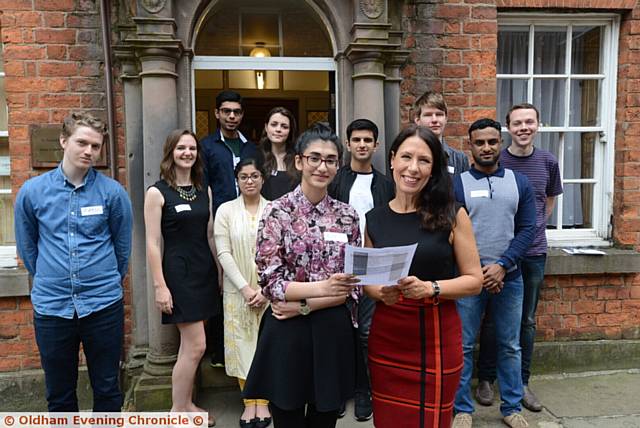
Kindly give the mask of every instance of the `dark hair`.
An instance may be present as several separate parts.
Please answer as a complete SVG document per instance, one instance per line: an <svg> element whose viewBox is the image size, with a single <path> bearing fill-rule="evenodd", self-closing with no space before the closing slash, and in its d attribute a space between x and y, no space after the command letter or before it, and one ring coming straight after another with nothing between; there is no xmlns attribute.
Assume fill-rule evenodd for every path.
<svg viewBox="0 0 640 428"><path fill-rule="evenodd" d="M103 136L103 140L107 136L108 132L107 124L101 119L87 112L74 112L65 117L63 121L61 133L61 137L66 140L68 138L74 133L79 126L87 126Z"/></svg>
<svg viewBox="0 0 640 428"><path fill-rule="evenodd" d="M484 129L490 127L495 129L501 132L501 123L489 118L481 118L472 123L468 130L468 135L471 140L471 135L473 131Z"/></svg>
<svg viewBox="0 0 640 428"><path fill-rule="evenodd" d="M395 156L403 142L411 137L416 136L425 142L432 152L433 162L431 176L427 183L418 196L417 205L417 210L420 217L422 228L429 231L451 231L455 225L455 204L450 176L447 166L446 155L439 140L430 129L412 124L399 133L390 149L391 157Z"/></svg>
<svg viewBox="0 0 640 428"><path fill-rule="evenodd" d="M265 175L263 170L260 166L258 161L254 158L245 158L240 160L234 169L234 175L236 179L237 179L240 172L245 166L250 166L250 165L254 166L257 171L264 177L264 175Z"/></svg>
<svg viewBox="0 0 640 428"><path fill-rule="evenodd" d="M444 112L446 116L448 114L447 105L442 94L437 92L431 91L427 91L415 101L414 106L414 110L413 115L415 118L419 118L421 114L421 110L423 106L435 108Z"/></svg>
<svg viewBox="0 0 640 428"><path fill-rule="evenodd" d="M313 142L319 140L328 141L334 144L338 153L338 158L342 160L343 148L339 141L337 136L328 124L324 122L317 122L300 135L296 143L295 149L296 155L302 155L308 146Z"/></svg>
<svg viewBox="0 0 640 428"><path fill-rule="evenodd" d="M199 191L203 189L204 185L204 164L201 153L201 147L196 136L192 131L185 129L177 129L170 132L166 139L163 148L163 155L160 167L160 178L164 179L172 188L177 188L173 154L174 150L182 136L189 135L193 137L196 142L197 150L197 155L195 163L191 168L191 180L193 184Z"/></svg>
<svg viewBox="0 0 640 428"><path fill-rule="evenodd" d="M287 172L292 178L296 178L298 173L295 167L295 146L297 127L295 118L289 110L283 107L275 107L267 114L265 125L269 123L273 115L277 114L281 114L289 119L289 134L285 143L285 149L286 153L284 159ZM261 150L264 160L263 168L268 173L277 169L277 161L272 152L272 144L268 137L265 129L263 129L259 144L259 149Z"/></svg>
<svg viewBox="0 0 640 428"><path fill-rule="evenodd" d="M349 124L346 130L347 135L347 139L350 140L352 132L358 130L362 130L371 131L373 134L375 142L377 142L379 132L378 128L375 123L368 119L356 119Z"/></svg>
<svg viewBox="0 0 640 428"><path fill-rule="evenodd" d="M506 123L508 127L510 123L510 115L513 111L521 109L532 109L534 110L536 114L536 118L539 123L540 119L540 115L538 110L533 104L527 103L520 103L522 104L517 104L512 106L509 110L506 115Z"/></svg>
<svg viewBox="0 0 640 428"><path fill-rule="evenodd" d="M235 91L226 90L219 93L216 97L216 109L219 109L224 102L238 102L243 108L243 100L241 96Z"/></svg>

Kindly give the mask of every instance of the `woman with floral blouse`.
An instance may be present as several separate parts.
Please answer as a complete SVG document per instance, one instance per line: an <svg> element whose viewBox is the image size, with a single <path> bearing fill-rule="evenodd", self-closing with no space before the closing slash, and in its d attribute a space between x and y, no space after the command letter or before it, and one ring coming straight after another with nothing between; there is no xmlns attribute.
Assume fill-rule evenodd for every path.
<svg viewBox="0 0 640 428"><path fill-rule="evenodd" d="M352 324L355 320L353 313L358 296L357 279L344 273L344 248L347 243L358 247L361 242L357 214L353 208L328 196L327 188L337 171L342 151L337 136L325 124L316 124L300 136L296 144L295 166L302 176L301 184L293 191L267 205L258 228L256 263L262 292L272 303L263 318L256 352L243 393L245 398L267 398L270 402L275 428L335 427L340 405L354 394L355 345Z"/></svg>

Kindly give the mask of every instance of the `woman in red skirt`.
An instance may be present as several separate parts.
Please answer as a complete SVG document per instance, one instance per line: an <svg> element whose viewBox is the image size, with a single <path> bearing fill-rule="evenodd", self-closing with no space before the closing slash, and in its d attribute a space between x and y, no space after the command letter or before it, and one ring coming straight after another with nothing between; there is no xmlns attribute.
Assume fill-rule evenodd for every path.
<svg viewBox="0 0 640 428"><path fill-rule="evenodd" d="M408 275L393 286L365 286L365 293L382 303L377 303L369 339L369 365L371 376L375 427L380 428L449 427L453 416L453 403L463 364L460 320L457 313L454 299L479 293L482 285L482 274L471 223L465 210L455 206L445 154L437 137L429 129L411 125L399 134L391 148L391 167L396 187L396 197L387 205L375 208L366 215L367 246L382 247L418 244Z"/></svg>

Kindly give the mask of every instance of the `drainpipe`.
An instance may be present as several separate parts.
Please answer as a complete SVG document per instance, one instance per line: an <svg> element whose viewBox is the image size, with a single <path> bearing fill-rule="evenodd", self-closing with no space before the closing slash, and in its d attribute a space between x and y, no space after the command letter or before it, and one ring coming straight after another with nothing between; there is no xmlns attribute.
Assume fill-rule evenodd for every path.
<svg viewBox="0 0 640 428"><path fill-rule="evenodd" d="M104 56L107 106L108 141L110 174L113 179L117 179L117 161L116 146L115 123L113 85L113 79L111 53L111 43L110 8L110 4L109 0L100 0L100 11L102 35Z"/></svg>

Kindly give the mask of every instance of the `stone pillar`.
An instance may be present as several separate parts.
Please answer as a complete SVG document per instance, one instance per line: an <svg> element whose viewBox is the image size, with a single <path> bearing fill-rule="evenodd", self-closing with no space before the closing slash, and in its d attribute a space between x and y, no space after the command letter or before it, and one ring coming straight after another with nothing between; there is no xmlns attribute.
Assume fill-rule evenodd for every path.
<svg viewBox="0 0 640 428"><path fill-rule="evenodd" d="M175 66L179 52L170 49L151 47L136 51L141 64L142 112L143 159L140 180L144 190L159 179L159 168L162 156L162 147L168 133L177 127L178 119ZM150 273L146 278L149 349L141 378L134 392L135 409L144 411L167 410L171 407L171 374L179 342L177 330L174 325L162 325L160 313L155 305L155 294Z"/></svg>
<svg viewBox="0 0 640 428"><path fill-rule="evenodd" d="M371 120L378 126L381 141L385 135L385 124L384 83L385 79L383 58L381 52L352 52L350 58L353 64L353 119L364 118ZM376 169L381 170L385 170L385 160L386 146L383 140L373 159L373 164Z"/></svg>
<svg viewBox="0 0 640 428"><path fill-rule="evenodd" d="M148 348L148 326L146 272L145 232L143 211L145 190L143 176L143 139L142 96L141 83L136 59L131 50L117 50L116 55L122 65L122 73L120 78L123 83L126 146L127 160L127 177L128 189L133 209L133 241L130 268L130 280L132 296L133 320L133 347L130 351L127 366L129 377L140 374Z"/></svg>

